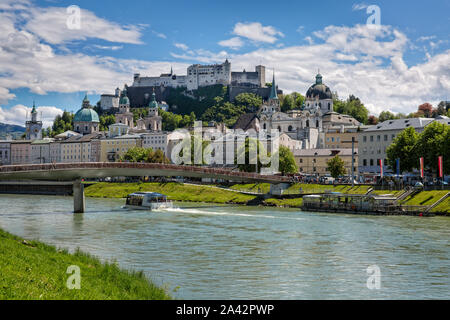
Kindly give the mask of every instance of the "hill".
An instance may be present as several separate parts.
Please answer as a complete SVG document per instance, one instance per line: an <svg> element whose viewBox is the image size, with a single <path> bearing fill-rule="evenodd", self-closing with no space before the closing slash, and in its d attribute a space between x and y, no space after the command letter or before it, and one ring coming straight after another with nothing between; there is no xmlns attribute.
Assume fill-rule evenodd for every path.
<svg viewBox="0 0 450 320"><path fill-rule="evenodd" d="M15 125L0 123L0 139L5 139L8 134L14 137L20 136L26 131L25 127Z"/></svg>

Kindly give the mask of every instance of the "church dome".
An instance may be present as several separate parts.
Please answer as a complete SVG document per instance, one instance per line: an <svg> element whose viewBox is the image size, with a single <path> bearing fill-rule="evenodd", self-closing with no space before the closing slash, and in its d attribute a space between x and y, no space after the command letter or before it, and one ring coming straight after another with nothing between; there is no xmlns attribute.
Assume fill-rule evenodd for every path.
<svg viewBox="0 0 450 320"><path fill-rule="evenodd" d="M318 98L319 100L328 99L332 99L332 93L329 87L322 83L322 75L318 74L317 73L316 79L316 83L309 88L306 94L306 98L310 99L314 99Z"/></svg>
<svg viewBox="0 0 450 320"><path fill-rule="evenodd" d="M81 108L75 115L73 121L76 122L100 122L99 117L96 111L90 108Z"/></svg>
<svg viewBox="0 0 450 320"><path fill-rule="evenodd" d="M127 96L127 91L125 87L124 90L123 89L122 94L120 98L119 103L121 105L129 105L130 103L130 101L128 97Z"/></svg>

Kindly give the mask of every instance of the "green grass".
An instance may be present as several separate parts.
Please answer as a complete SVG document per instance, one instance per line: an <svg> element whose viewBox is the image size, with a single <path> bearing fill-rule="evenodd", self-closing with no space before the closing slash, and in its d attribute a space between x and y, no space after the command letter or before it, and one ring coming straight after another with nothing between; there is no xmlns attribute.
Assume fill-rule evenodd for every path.
<svg viewBox="0 0 450 320"><path fill-rule="evenodd" d="M435 190L433 191L423 191L414 195L410 196L407 197L402 203L402 204L407 205L427 206L433 204L440 199L446 194L448 193L448 191L442 190Z"/></svg>
<svg viewBox="0 0 450 320"><path fill-rule="evenodd" d="M177 201L199 202L224 203L245 204L249 201L255 199L255 196L242 194L236 192L203 186L191 185L172 182L168 183L114 183L100 182L85 188L85 195L91 197L116 198L125 198L128 194L139 191L147 191L158 192L167 195L169 199Z"/></svg>
<svg viewBox="0 0 450 320"><path fill-rule="evenodd" d="M21 300L25 299L38 300L63 300L67 299L92 300L144 299L157 300L170 299L166 292L149 281L142 272L133 272L122 270L114 263L102 263L97 259L87 254L78 251L71 255L65 250L59 250L52 246L47 245L37 241L25 241L0 229L0 300L8 299ZM71 274L66 273L68 267L74 265L80 267L81 283L81 288L71 290L67 288L66 283Z"/></svg>
<svg viewBox="0 0 450 320"><path fill-rule="evenodd" d="M230 187L230 189L236 190L239 191L246 191L257 192L261 191L263 193L268 193L270 190L270 184L268 183L261 183L257 184L236 184Z"/></svg>
<svg viewBox="0 0 450 320"><path fill-rule="evenodd" d="M274 205L280 207L288 207L299 208L301 207L303 203L303 199L302 198L286 199L282 199L268 198L270 199L266 199L264 202L269 205Z"/></svg>
<svg viewBox="0 0 450 320"><path fill-rule="evenodd" d="M450 215L450 197L447 197L444 201L437 205L436 207L431 210L432 212L449 213Z"/></svg>

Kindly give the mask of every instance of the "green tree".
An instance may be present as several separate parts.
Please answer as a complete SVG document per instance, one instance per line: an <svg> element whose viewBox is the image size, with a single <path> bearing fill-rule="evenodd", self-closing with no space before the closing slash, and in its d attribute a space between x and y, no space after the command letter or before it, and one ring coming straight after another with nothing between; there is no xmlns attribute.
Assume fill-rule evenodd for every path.
<svg viewBox="0 0 450 320"><path fill-rule="evenodd" d="M101 115L99 121L100 119L100 130L103 131L107 131L109 126L112 124L113 124L117 121L116 120L114 115Z"/></svg>
<svg viewBox="0 0 450 320"><path fill-rule="evenodd" d="M338 112L338 113L350 115L360 122L364 124L368 124L369 112L367 108L361 103L360 99L354 96L355 95L350 95L347 101L342 101L338 99L334 99L334 111Z"/></svg>
<svg viewBox="0 0 450 320"><path fill-rule="evenodd" d="M297 173L299 169L298 168L297 164L296 164L294 156L292 152L288 147L284 146L279 146L279 170L282 174Z"/></svg>
<svg viewBox="0 0 450 320"><path fill-rule="evenodd" d="M425 127L424 131L419 135L417 143L417 156L415 160L418 168L418 158L422 157L424 158L425 168L436 173L438 169L438 156L444 156L444 171L448 173L449 172L450 140L449 141L450 133L450 126L436 121L435 121Z"/></svg>
<svg viewBox="0 0 450 320"><path fill-rule="evenodd" d="M162 150L159 149L154 151L152 149L148 154L147 162L150 163L159 163L166 164L170 163L169 159L167 159Z"/></svg>
<svg viewBox="0 0 450 320"><path fill-rule="evenodd" d="M121 158L122 161L137 162L147 162L149 155L152 151L152 149L151 148L133 147L132 146Z"/></svg>
<svg viewBox="0 0 450 320"><path fill-rule="evenodd" d="M327 161L327 169L330 173L333 178L337 178L346 174L345 164L343 160L337 155L335 157Z"/></svg>
<svg viewBox="0 0 450 320"><path fill-rule="evenodd" d="M413 127L408 127L400 133L386 150L388 163L391 168L395 171L397 170L396 165L396 159L400 159L400 168L402 172L409 172L413 170L413 168L417 168L417 164L418 160L416 147L419 137L417 133Z"/></svg>
<svg viewBox="0 0 450 320"><path fill-rule="evenodd" d="M380 113L379 118L379 122L383 122L388 120L392 120L396 119L396 118L395 114L394 114L389 111L384 111Z"/></svg>
<svg viewBox="0 0 450 320"><path fill-rule="evenodd" d="M234 100L234 105L239 106L244 108L245 112L256 112L261 107L262 103L263 102L261 97L253 93L242 93L238 95L237 95Z"/></svg>
<svg viewBox="0 0 450 320"><path fill-rule="evenodd" d="M261 155L266 154L265 148L261 142L254 138L248 138L248 136L245 140L244 145L240 147L237 151L235 159L235 163L236 163L240 171L249 172L261 172L262 165L261 160ZM242 165L238 163L238 159L245 159L245 161ZM257 169L255 162L257 163Z"/></svg>

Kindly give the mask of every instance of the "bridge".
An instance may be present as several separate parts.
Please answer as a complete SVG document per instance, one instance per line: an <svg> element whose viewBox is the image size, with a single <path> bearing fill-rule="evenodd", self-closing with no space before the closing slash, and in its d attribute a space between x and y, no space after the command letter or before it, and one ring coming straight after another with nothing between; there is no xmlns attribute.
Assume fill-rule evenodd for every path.
<svg viewBox="0 0 450 320"><path fill-rule="evenodd" d="M19 181L73 181L74 213L81 213L85 211L84 189L81 180L87 178L123 177L158 176L171 177L176 176L200 178L208 178L228 180L239 182L258 183L269 183L273 185L288 183L291 181L289 177L274 175L263 175L256 173L243 172L220 168L215 168L199 166L190 166L167 164L137 163L117 162L113 163L105 162L90 162L86 163L65 163L0 166L0 181L8 180Z"/></svg>

